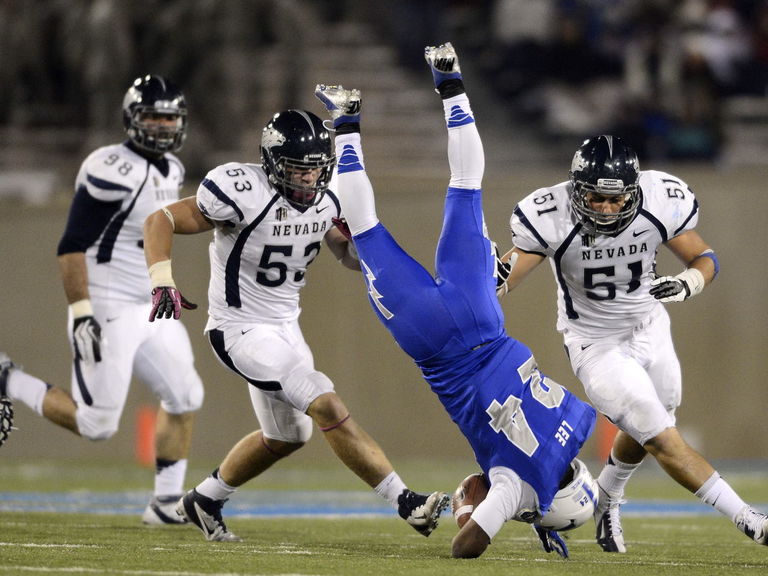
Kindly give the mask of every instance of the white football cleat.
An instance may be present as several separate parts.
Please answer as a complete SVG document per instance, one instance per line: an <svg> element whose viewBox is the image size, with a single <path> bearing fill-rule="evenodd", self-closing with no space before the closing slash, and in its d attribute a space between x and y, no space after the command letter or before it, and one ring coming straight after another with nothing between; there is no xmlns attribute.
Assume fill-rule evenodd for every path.
<svg viewBox="0 0 768 576"><path fill-rule="evenodd" d="M4 444L8 438L10 431L16 429L13 425L14 412L12 401L7 395L7 383L9 375L12 371L19 367L11 361L7 354L0 352L0 447Z"/></svg>
<svg viewBox="0 0 768 576"><path fill-rule="evenodd" d="M324 105L329 113L335 128L344 123L359 123L361 110L361 92L357 89L346 89L340 85L331 85L317 84L315 91L315 95Z"/></svg>
<svg viewBox="0 0 768 576"><path fill-rule="evenodd" d="M451 79L462 79L457 53L450 42L437 46L426 46L424 53L425 59L429 65L432 72L434 82L436 89L443 81Z"/></svg>
<svg viewBox="0 0 768 576"><path fill-rule="evenodd" d="M145 509L142 516L142 522L147 525L164 525L168 524L173 525L186 524L188 521L186 517L178 515L176 511L176 507L181 495L174 495L170 496L154 496Z"/></svg>
<svg viewBox="0 0 768 576"><path fill-rule="evenodd" d="M625 501L621 499L615 500L610 498L607 492L601 486L599 490L598 505L595 509L594 515L596 526L596 540L598 544L605 552L626 553L626 549L623 536L623 531L620 518L620 507Z"/></svg>
<svg viewBox="0 0 768 576"><path fill-rule="evenodd" d="M427 495L417 493L410 490L404 490L398 498L398 514L420 533L425 536L429 536L437 526L440 514L450 505L450 496L442 492L437 492Z"/></svg>
<svg viewBox="0 0 768 576"><path fill-rule="evenodd" d="M226 500L219 501L203 496L194 489L188 492L177 502L176 513L195 525L201 530L208 541L227 542L241 542L241 538L228 530L223 520L221 511Z"/></svg>
<svg viewBox="0 0 768 576"><path fill-rule="evenodd" d="M743 532L749 537L759 544L768 546L768 515L756 511L748 506L737 515L736 520L736 527Z"/></svg>

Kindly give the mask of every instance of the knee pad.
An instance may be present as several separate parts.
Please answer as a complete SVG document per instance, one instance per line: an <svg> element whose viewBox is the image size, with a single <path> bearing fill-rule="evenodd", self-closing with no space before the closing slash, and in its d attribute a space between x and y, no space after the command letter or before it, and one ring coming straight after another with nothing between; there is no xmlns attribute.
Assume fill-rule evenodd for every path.
<svg viewBox="0 0 768 576"><path fill-rule="evenodd" d="M310 404L316 399L323 394L334 392L334 386L331 380L323 373L315 370L310 372L305 372L301 374L290 374L287 379L284 386L284 392L289 399L292 405L298 410L305 414L308 409Z"/></svg>
<svg viewBox="0 0 768 576"><path fill-rule="evenodd" d="M270 426L268 431L262 425L262 430L266 438L283 442L294 444L306 444L310 439L313 433L313 421L308 415L295 412L295 416L290 423L282 419L278 428Z"/></svg>
<svg viewBox="0 0 768 576"><path fill-rule="evenodd" d="M313 422L311 418L307 417L306 419L302 419L297 424L295 428L295 436L290 442L306 444L310 439L313 433Z"/></svg>
<svg viewBox="0 0 768 576"><path fill-rule="evenodd" d="M170 392L170 398L162 398L161 405L164 410L170 414L182 414L199 410L203 403L204 397L204 389L202 381L200 377L196 371L190 370Z"/></svg>
<svg viewBox="0 0 768 576"><path fill-rule="evenodd" d="M92 441L102 441L110 438L118 431L120 414L112 410L96 409L89 407L78 406L76 417L79 433L82 437Z"/></svg>

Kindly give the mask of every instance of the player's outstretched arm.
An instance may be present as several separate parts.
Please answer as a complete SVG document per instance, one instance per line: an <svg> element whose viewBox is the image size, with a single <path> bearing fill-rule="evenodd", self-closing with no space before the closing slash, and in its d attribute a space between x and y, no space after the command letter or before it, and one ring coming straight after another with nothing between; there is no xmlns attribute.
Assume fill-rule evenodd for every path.
<svg viewBox="0 0 768 576"><path fill-rule="evenodd" d="M502 297L519 285L528 274L547 258L540 254L525 252L517 248L513 248L497 259L497 293L498 297ZM499 279L502 277L499 273L499 267L509 266L504 282L500 286Z"/></svg>
<svg viewBox="0 0 768 576"><path fill-rule="evenodd" d="M719 263L715 252L709 247L695 230L689 230L666 242L667 247L688 267L682 272L674 276L662 276L655 279L651 282L650 294L662 302L678 302L683 301L700 293L707 284L711 283L719 271Z"/></svg>
<svg viewBox="0 0 768 576"><path fill-rule="evenodd" d="M350 234L349 229L344 219L333 218L334 226L325 234L324 239L327 245L338 261L344 266L352 270L359 271L360 267L359 257L356 250Z"/></svg>
<svg viewBox="0 0 768 576"><path fill-rule="evenodd" d="M176 287L172 274L171 255L173 234L193 234L213 229L212 225L203 215L197 206L195 197L188 197L153 213L146 220L144 226L144 250L151 282L152 306L149 321L153 322L157 318L180 318L181 309L196 309L197 305L186 300Z"/></svg>
<svg viewBox="0 0 768 576"><path fill-rule="evenodd" d="M73 319L72 333L76 358L87 363L101 362L101 349L102 341L100 324L95 318L89 294L87 265L84 252L76 251L58 255L58 263L64 289Z"/></svg>

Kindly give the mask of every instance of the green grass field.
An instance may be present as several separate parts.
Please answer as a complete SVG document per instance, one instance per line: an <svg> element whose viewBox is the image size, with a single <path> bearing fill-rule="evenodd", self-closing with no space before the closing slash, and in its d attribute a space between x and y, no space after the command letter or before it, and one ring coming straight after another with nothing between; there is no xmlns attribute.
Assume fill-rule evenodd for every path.
<svg viewBox="0 0 768 576"><path fill-rule="evenodd" d="M558 574L568 571L592 576L700 574L704 575L765 574L768 569L768 549L753 544L721 518L628 518L624 524L631 544L627 555L601 553L591 539L591 531L582 527L569 536L570 561L541 552L534 534L524 524L507 525L483 557L475 560L453 560L449 554L449 543L455 529L448 520L426 540L396 519L231 519L230 528L245 539L242 543L206 543L196 529L185 527L145 528L134 517L110 516L3 513L0 549L0 574L116 574L158 576L211 574L242 575L388 575L484 576L524 574L528 576Z"/></svg>
<svg viewBox="0 0 768 576"><path fill-rule="evenodd" d="M528 576L571 573L593 576L640 575L699 575L768 574L768 548L753 544L722 517L707 514L678 517L630 516L623 521L630 551L625 555L602 553L592 541L592 527L587 525L568 534L570 561L543 552L528 525L508 523L482 558L474 560L450 559L450 541L456 529L449 515L444 517L438 530L426 539L395 518L324 517L300 518L260 518L234 517L227 520L230 529L244 538L242 543L207 543L196 529L187 526L150 528L142 525L137 515L126 514L112 515L6 511L0 499L0 575L86 574L166 576L227 575L439 575L484 576L522 574ZM69 491L87 495L117 490L146 491L151 472L127 466L63 465L55 463L19 464L0 464L0 492L29 491ZM270 471L258 487L284 491L289 499L292 490L362 490L358 481L339 466L311 471L287 467L280 471ZM664 493L665 497L695 502L694 498L672 484L670 480L649 472L634 479L628 497L643 498ZM736 473L728 476L746 498L756 503L765 498L765 473ZM435 464L424 478L429 480L456 475L451 465ZM204 471L191 469L189 479L197 479Z"/></svg>

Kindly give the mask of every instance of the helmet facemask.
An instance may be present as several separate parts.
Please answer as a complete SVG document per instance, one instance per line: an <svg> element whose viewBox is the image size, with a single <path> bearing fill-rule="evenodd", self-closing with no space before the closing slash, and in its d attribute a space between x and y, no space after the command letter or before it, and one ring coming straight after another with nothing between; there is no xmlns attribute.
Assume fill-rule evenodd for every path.
<svg viewBox="0 0 768 576"><path fill-rule="evenodd" d="M571 183L570 203L576 217L581 223L585 231L590 234L616 236L629 226L636 214L641 202L641 191L638 184L640 173L639 164L636 153L618 137L607 135L601 135L586 140L576 152L573 158L569 175ZM597 209L592 205L607 202L612 210L606 211Z"/></svg>
<svg viewBox="0 0 768 576"><path fill-rule="evenodd" d="M180 150L186 137L187 121L187 108L184 95L174 83L166 78L156 75L146 75L135 80L123 98L123 123L127 134L133 144L140 150L152 155L159 155Z"/></svg>
<svg viewBox="0 0 768 576"><path fill-rule="evenodd" d="M639 189L637 183L624 186L623 180L602 178L597 180L597 184L576 180L572 177L573 190L570 197L571 205L579 217L586 232L596 234L611 236L619 235L632 221L639 206ZM623 203L617 212L603 212L593 209L590 200L592 195L617 198L623 196Z"/></svg>
<svg viewBox="0 0 768 576"><path fill-rule="evenodd" d="M154 106L136 106L131 116L128 134L132 141L141 149L148 152L160 154L168 152L175 152L181 149L186 135L186 111L175 110L169 111L162 111Z"/></svg>
<svg viewBox="0 0 768 576"><path fill-rule="evenodd" d="M290 202L298 206L307 207L315 205L319 203L328 187L335 162L335 157L329 157L323 154L315 158L298 159L282 157L275 164L269 175L269 180L278 191ZM318 176L313 180L314 173Z"/></svg>

